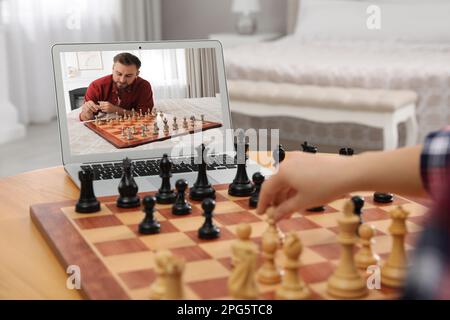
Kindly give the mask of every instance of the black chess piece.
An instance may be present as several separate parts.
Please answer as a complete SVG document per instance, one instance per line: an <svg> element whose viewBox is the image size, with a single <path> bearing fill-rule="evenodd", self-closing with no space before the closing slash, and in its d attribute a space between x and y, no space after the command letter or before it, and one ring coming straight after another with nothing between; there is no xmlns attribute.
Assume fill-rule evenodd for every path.
<svg viewBox="0 0 450 320"><path fill-rule="evenodd" d="M80 192L80 196L78 201L76 204L75 211L79 213L92 213L100 211L100 202L96 198L93 187L93 183L94 175L92 170L88 169L89 170L79 171L79 177L81 185Z"/></svg>
<svg viewBox="0 0 450 320"><path fill-rule="evenodd" d="M160 224L154 217L154 209L156 201L156 198L152 196L145 196L143 200L143 204L144 208L145 216L143 220L139 225L139 233L144 234L155 234L160 232Z"/></svg>
<svg viewBox="0 0 450 320"><path fill-rule="evenodd" d="M282 162L285 158L285 151L282 144L279 144L275 150L273 150L272 156L274 160L274 166L276 166Z"/></svg>
<svg viewBox="0 0 450 320"><path fill-rule="evenodd" d="M185 193L188 186L188 185L187 181L183 179L178 179L175 185L177 192L176 199L174 204L172 207L172 213L175 215L186 215L191 213L192 212L192 208L190 204L186 201L185 197Z"/></svg>
<svg viewBox="0 0 450 320"><path fill-rule="evenodd" d="M351 199L352 203L353 201L354 208L354 212L359 218L359 224L365 223L364 222L362 218L362 209L364 205L364 198L360 196L353 196Z"/></svg>
<svg viewBox="0 0 450 320"><path fill-rule="evenodd" d="M305 142L302 145L301 143L302 150L303 152L312 153L316 153L318 152L318 148L314 146L310 145L309 145L307 141L303 141Z"/></svg>
<svg viewBox="0 0 450 320"><path fill-rule="evenodd" d="M207 175L206 150L205 144L201 144L197 149L197 159L198 175L196 181L193 186L190 190L189 195L192 200L200 201L206 198L210 198L215 199L215 190L209 182Z"/></svg>
<svg viewBox="0 0 450 320"><path fill-rule="evenodd" d="M156 194L156 202L160 204L170 204L174 203L176 197L176 193L171 187L170 179L172 176L171 170L172 166L172 163L169 158L167 154L163 154L163 156L160 162L160 176L162 179L162 183L160 188Z"/></svg>
<svg viewBox="0 0 450 320"><path fill-rule="evenodd" d="M339 153L341 155L350 156L354 155L354 150L351 148L340 148Z"/></svg>
<svg viewBox="0 0 450 320"><path fill-rule="evenodd" d="M220 229L216 226L214 224L212 219L213 215L213 211L215 207L215 202L212 198L207 198L203 200L202 204L202 208L204 212L205 221L198 231L198 237L201 239L214 239L219 237L220 235Z"/></svg>
<svg viewBox="0 0 450 320"><path fill-rule="evenodd" d="M235 143L237 166L237 170L236 175L233 181L229 186L228 190L228 194L232 196L241 197L246 197L251 195L254 191L254 187L251 181L249 180L246 169L246 162L248 158L248 154L249 144L245 142L245 137L243 132L241 131L238 136L237 142Z"/></svg>
<svg viewBox="0 0 450 320"><path fill-rule="evenodd" d="M302 145L301 143L302 150L303 152L310 153L317 153L318 149L317 147L311 145L310 146L306 140ZM325 206L320 206L316 207L307 209L307 211L312 212L321 212L325 211Z"/></svg>
<svg viewBox="0 0 450 320"><path fill-rule="evenodd" d="M250 198L249 199L249 206L253 208L256 208L258 203L259 197L260 192L263 181L264 183L265 177L259 172L257 172L253 174L252 178L253 184L254 182L255 189Z"/></svg>
<svg viewBox="0 0 450 320"><path fill-rule="evenodd" d="M325 211L325 206L320 206L316 207L307 209L308 212L321 212Z"/></svg>
<svg viewBox="0 0 450 320"><path fill-rule="evenodd" d="M131 208L140 206L140 199L138 195L137 196L138 187L133 177L132 171L133 167L131 162L129 158L123 159L123 171L121 180L119 184L118 190L120 195L116 203L117 206L123 208Z"/></svg>
<svg viewBox="0 0 450 320"><path fill-rule="evenodd" d="M373 201L379 203L389 203L393 202L394 195L392 193L376 192L373 195Z"/></svg>

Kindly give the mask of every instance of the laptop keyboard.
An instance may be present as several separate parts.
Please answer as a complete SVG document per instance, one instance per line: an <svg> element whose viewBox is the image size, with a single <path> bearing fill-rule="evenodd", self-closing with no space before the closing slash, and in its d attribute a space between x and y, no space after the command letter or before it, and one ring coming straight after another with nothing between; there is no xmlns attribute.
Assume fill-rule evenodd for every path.
<svg viewBox="0 0 450 320"><path fill-rule="evenodd" d="M86 170L91 169L94 173L94 180L102 180L117 179L122 177L122 162L111 162L113 163L91 164L81 165L81 170ZM159 167L160 161L158 158L153 160L142 160L132 161L133 167L133 177L159 175L160 171ZM237 167L235 158L225 155L215 156L211 162L207 166L207 170L219 170L236 168ZM197 172L197 166L194 162L194 157L190 158L176 159L181 161L174 162L172 166L172 173L180 173Z"/></svg>

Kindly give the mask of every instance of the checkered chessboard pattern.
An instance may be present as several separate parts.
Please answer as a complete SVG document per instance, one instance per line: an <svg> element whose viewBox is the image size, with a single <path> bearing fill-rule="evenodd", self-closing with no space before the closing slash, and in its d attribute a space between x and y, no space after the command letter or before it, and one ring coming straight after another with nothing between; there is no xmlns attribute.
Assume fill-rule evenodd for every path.
<svg viewBox="0 0 450 320"><path fill-rule="evenodd" d="M199 131L203 131L221 127L222 123L207 121L202 121L197 119L192 123L188 118L188 128L184 128L182 124L183 119L177 118L178 129L173 129L173 116L169 114L164 114L164 116L156 116L150 115L137 118L137 116L129 120L119 122L117 119L112 119L108 122L105 120L93 121L83 123L90 129L118 148L124 148L133 147L153 142L166 140L171 138L194 133ZM122 128L131 128L134 127L136 133L132 135L132 139L129 140L127 134L124 138L122 135ZM163 117L167 118L169 130L165 133L164 128ZM143 138L141 125L147 125L148 130ZM159 130L157 134L153 133L153 126L155 122L158 124Z"/></svg>
<svg viewBox="0 0 450 320"><path fill-rule="evenodd" d="M227 282L231 269L231 244L237 239L236 228L239 223L249 223L252 228L252 240L260 246L262 233L268 228L263 216L258 216L248 204L248 199L229 196L227 192L228 185L216 185L217 197L213 220L221 230L220 239L202 240L197 237L197 231L203 222L201 203L192 201L193 213L187 216L172 216L171 205L156 205L155 217L161 222L161 234L143 235L138 233L138 225L144 217L143 208L123 209L116 206L114 197L99 198L102 204L100 212L92 214L80 214L75 212L74 201L37 205L31 208L32 218L65 268L69 265L80 265L83 294L89 299L149 299L151 285L155 279L154 260L155 252L162 249L168 249L175 255L183 257L186 263L183 275L184 291L187 299L230 299L227 287ZM326 292L327 280L337 266L340 250L336 237L339 231L337 219L342 213L343 205L353 194L327 204L325 212L311 212L295 213L291 219L281 221L278 226L285 233L293 231L299 235L304 247L301 257L300 276L312 291L314 299L332 299ZM411 253L424 221L425 205L397 196L392 204L377 204L373 202L371 192L356 193L366 199L362 218L376 228L374 250L384 261L389 256L392 241L387 229L391 222L388 212L399 205L410 212L407 222L408 234L405 241L407 253ZM394 289L384 288L370 291L367 299L391 299L399 295ZM259 285L260 299L273 299L277 285ZM281 268L284 257L280 249L275 259ZM362 269L361 274L367 276Z"/></svg>

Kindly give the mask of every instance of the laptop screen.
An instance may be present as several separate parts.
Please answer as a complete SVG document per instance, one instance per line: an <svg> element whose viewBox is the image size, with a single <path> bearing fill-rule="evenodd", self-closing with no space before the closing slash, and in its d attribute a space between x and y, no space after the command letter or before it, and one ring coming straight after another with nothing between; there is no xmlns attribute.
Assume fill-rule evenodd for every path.
<svg viewBox="0 0 450 320"><path fill-rule="evenodd" d="M71 50L66 49L58 51L60 70L55 74L58 92L58 111L62 136L63 151L72 159L103 160L95 155L107 155L108 160L121 159L125 155L132 158L159 156L171 149L172 156L195 154L194 147L201 143L223 143L225 129L230 128L230 123L227 93L224 89L224 74L222 56L217 54L220 47L208 45L203 46L174 46L167 48L140 47L133 50L128 47L122 48L95 50L76 47Z"/></svg>

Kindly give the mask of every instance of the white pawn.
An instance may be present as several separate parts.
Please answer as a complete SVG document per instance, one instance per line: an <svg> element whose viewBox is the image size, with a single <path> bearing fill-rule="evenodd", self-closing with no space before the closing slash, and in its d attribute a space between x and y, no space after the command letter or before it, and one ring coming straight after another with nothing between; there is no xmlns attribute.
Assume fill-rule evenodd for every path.
<svg viewBox="0 0 450 320"><path fill-rule="evenodd" d="M363 224L359 228L358 233L360 237L361 249L356 253L355 258L355 263L358 268L366 270L369 266L374 265L378 265L381 258L372 251L372 246L374 242L373 238L375 234L375 228L373 225Z"/></svg>
<svg viewBox="0 0 450 320"><path fill-rule="evenodd" d="M151 299L161 299L164 297L166 288L166 281L165 266L167 263L168 257L172 254L168 251L160 251L155 254L155 266L156 278L151 287L151 293L150 295Z"/></svg>
<svg viewBox="0 0 450 320"><path fill-rule="evenodd" d="M253 242L249 240L251 232L251 227L247 224L238 225L237 231L238 239L232 246L232 262L234 266L228 281L228 288L231 296L237 299L257 299L259 291L256 282L255 278L257 254L257 246Z"/></svg>
<svg viewBox="0 0 450 320"><path fill-rule="evenodd" d="M166 284L165 293L162 299L175 300L184 299L184 294L182 282L182 276L184 269L185 265L185 261L181 258L171 255L170 255L166 265L165 266L165 271L166 277L165 275Z"/></svg>
<svg viewBox="0 0 450 320"><path fill-rule="evenodd" d="M299 261L299 257L302 253L303 247L298 236L294 232L290 232L286 238L283 247L283 251L286 257L284 265L284 274L281 286L276 291L276 299L293 300L298 300L309 299L311 296L311 292L299 276L298 269L300 265Z"/></svg>
<svg viewBox="0 0 450 320"><path fill-rule="evenodd" d="M262 236L263 236L267 233L271 234L276 238L278 242L278 246L281 247L284 241L284 237L285 237L282 231L277 227L274 216L275 211L273 207L269 207L266 211L265 213L267 217L266 221L267 221L268 225L267 229L264 232Z"/></svg>
<svg viewBox="0 0 450 320"><path fill-rule="evenodd" d="M275 263L275 255L278 248L278 244L279 242L278 238L271 233L265 233L262 237L262 254L264 261L262 267L258 270L257 277L258 281L263 284L278 284L281 280L281 273L278 269Z"/></svg>
<svg viewBox="0 0 450 320"><path fill-rule="evenodd" d="M408 269L408 263L406 254L404 241L407 233L406 222L406 218L408 217L409 213L400 206L389 212L392 222L389 231L393 238L392 249L390 254L386 262L381 269L381 283L384 285L395 288L403 288Z"/></svg>
<svg viewBox="0 0 450 320"><path fill-rule="evenodd" d="M250 239L251 234L252 230L250 225L246 223L242 223L238 225L236 229L236 233L238 238L231 246L231 251L232 257L231 262L232 266L235 266L237 261L239 260L238 255L239 257L239 249L244 248L255 245Z"/></svg>

